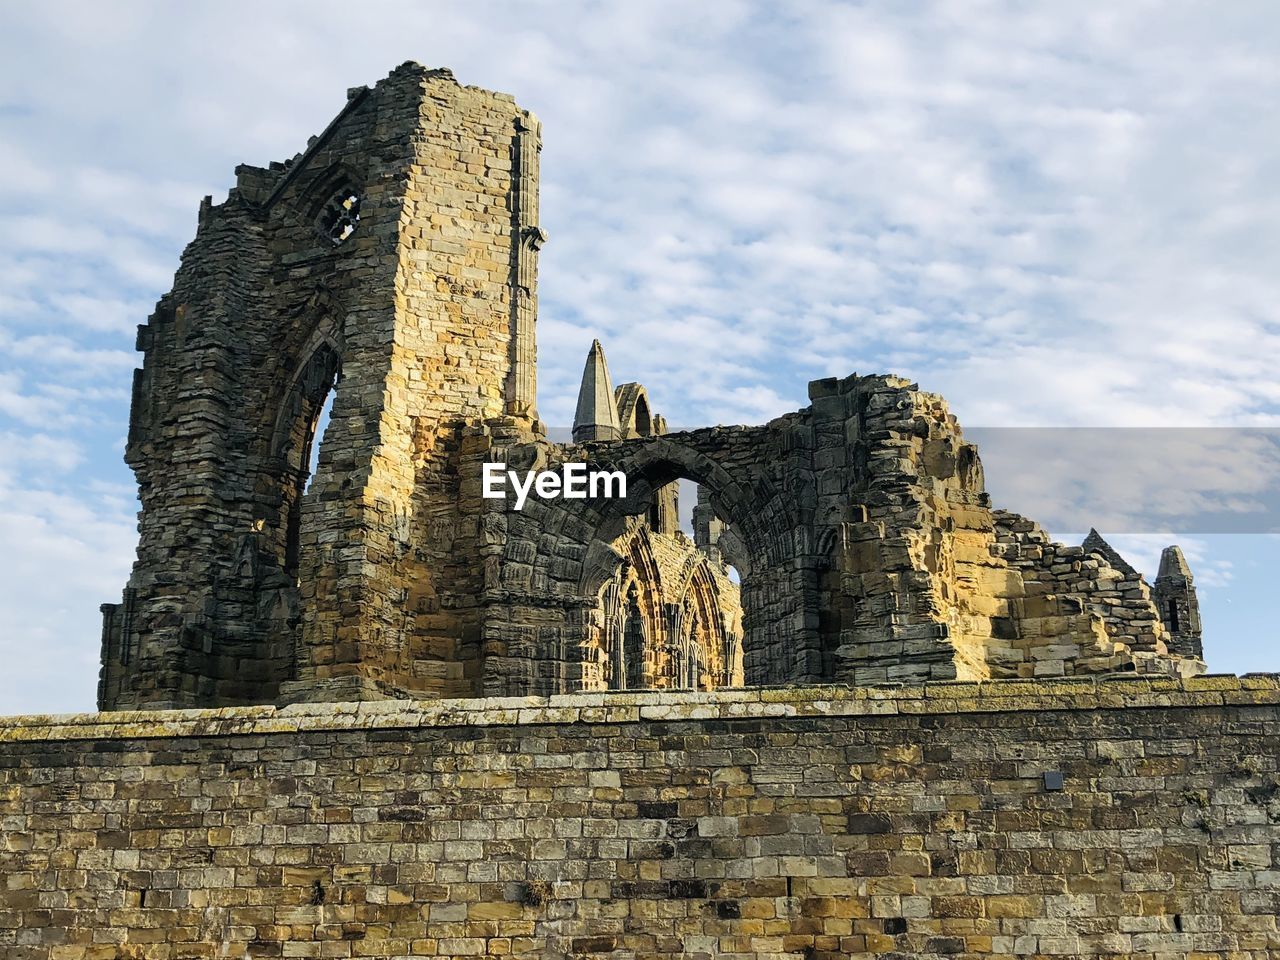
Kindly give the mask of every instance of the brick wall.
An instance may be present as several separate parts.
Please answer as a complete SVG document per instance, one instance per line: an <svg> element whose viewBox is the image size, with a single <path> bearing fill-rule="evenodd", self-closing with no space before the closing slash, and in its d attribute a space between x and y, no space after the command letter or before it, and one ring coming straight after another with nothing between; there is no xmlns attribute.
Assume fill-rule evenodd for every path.
<svg viewBox="0 0 1280 960"><path fill-rule="evenodd" d="M584 694L550 698L315 705L0 719L0 955L15 960L96 958L493 956L552 957L1270 957L1280 946L1276 925L1280 831L1280 677L934 683L915 688L792 688L692 694Z"/></svg>

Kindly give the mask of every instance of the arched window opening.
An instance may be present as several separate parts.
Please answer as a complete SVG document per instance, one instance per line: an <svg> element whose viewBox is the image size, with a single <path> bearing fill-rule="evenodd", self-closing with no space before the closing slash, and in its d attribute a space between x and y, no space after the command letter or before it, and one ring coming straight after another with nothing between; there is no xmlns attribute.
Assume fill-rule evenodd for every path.
<svg viewBox="0 0 1280 960"><path fill-rule="evenodd" d="M1167 608L1168 616L1167 615L1168 628L1171 633L1178 633L1180 629L1180 624L1178 607L1176 599L1169 599Z"/></svg>
<svg viewBox="0 0 1280 960"><path fill-rule="evenodd" d="M290 514L290 524L286 567L293 574L297 575L302 551L317 541L316 531L307 529L309 517L314 517L314 512L307 506L317 495L312 483L318 475L321 457L325 450L341 376L340 365L335 365L321 399L315 405L304 447L304 458L298 479L299 494Z"/></svg>
<svg viewBox="0 0 1280 960"><path fill-rule="evenodd" d="M614 390L622 439L629 439L652 436L656 431L657 427L644 387L638 383L622 383Z"/></svg>
<svg viewBox="0 0 1280 960"><path fill-rule="evenodd" d="M312 483L318 470L320 450L323 444L331 418L336 389L331 388L328 392L317 417L315 425L311 433L309 459L307 467L307 474L303 491L304 497L311 489ZM321 442L315 442L318 437Z"/></svg>
<svg viewBox="0 0 1280 960"><path fill-rule="evenodd" d="M582 587L597 593L601 605L585 638L583 689L632 689L636 684L661 689L708 690L725 686L740 687L747 682L749 640L773 640L760 629L787 615L762 606L772 598L754 578L765 559L751 512L741 508L742 491L712 466L708 481L698 465L663 457L628 469L635 493L603 513L583 571ZM664 507L660 500L672 493L666 507L676 516L671 524L661 523ZM730 510L752 539L737 535L737 527L723 515ZM633 582L637 585L639 610L625 600ZM642 635L645 655L642 662L633 655ZM643 662L644 677L634 675Z"/></svg>
<svg viewBox="0 0 1280 960"><path fill-rule="evenodd" d="M644 437L652 435L652 416L645 394L640 394L636 402L634 410L634 430L637 435Z"/></svg>
<svg viewBox="0 0 1280 960"><path fill-rule="evenodd" d="M316 474L323 444L318 440L326 431L340 373L341 362L335 347L323 342L301 366L289 386L278 423L281 462L280 491L280 528L283 533L282 560L285 571L296 576L304 532L302 528L304 495L310 490L312 477Z"/></svg>
<svg viewBox="0 0 1280 960"><path fill-rule="evenodd" d="M336 246L344 242L355 232L360 220L361 197L353 188L344 188L336 193L322 211L318 223L321 234L327 238L332 245Z"/></svg>

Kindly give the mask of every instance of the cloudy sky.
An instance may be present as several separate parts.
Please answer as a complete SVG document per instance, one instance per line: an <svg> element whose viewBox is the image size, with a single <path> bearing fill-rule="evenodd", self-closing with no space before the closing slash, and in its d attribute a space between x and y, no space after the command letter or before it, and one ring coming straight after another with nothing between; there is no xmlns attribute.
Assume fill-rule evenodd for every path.
<svg viewBox="0 0 1280 960"><path fill-rule="evenodd" d="M224 198L237 163L289 158L344 105L346 88L375 82L405 59L453 68L460 81L512 93L544 121L542 221L551 238L541 257L540 409L549 423L567 422L587 345L600 336L617 380L641 379L671 423L759 422L805 404L808 379L859 372L899 372L946 396L963 424L976 427L1280 427L1280 415L1280 12L1272 0L1077 2L693 2L219 3L39 3L7 7L0 132L0 713L89 709L94 701L100 602L118 600L133 556L133 479L122 463L135 329L169 285L205 193ZM1198 572L1212 670L1280 669L1271 599L1280 558L1277 537L1168 526L1157 529L1108 513L1115 544L1151 573L1160 545L1179 539ZM1277 461L1264 433L1259 444L1219 443L1214 478L1231 495L1254 492ZM1038 486L987 458L989 487L1020 510ZM1178 462L1143 472L1167 481Z"/></svg>

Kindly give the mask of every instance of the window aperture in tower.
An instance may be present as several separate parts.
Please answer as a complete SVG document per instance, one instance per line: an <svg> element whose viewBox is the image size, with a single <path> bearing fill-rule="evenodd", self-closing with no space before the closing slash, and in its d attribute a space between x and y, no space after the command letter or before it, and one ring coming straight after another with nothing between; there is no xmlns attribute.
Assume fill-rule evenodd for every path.
<svg viewBox="0 0 1280 960"><path fill-rule="evenodd" d="M326 208L321 225L322 231L335 247L350 237L358 225L360 218L360 197L354 190L345 190L340 192Z"/></svg>

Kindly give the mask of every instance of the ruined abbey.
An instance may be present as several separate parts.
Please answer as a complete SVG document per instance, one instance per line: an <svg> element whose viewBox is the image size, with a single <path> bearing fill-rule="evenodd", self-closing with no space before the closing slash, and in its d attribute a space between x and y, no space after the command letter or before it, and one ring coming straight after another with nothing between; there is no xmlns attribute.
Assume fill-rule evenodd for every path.
<svg viewBox="0 0 1280 960"><path fill-rule="evenodd" d="M762 425L671 430L643 385L614 382L601 344L589 344L571 437L555 439L539 419L535 393L540 123L511 100L410 62L349 98L332 123L291 161L241 168L225 202L205 201L172 289L141 328L127 451L142 499L138 557L120 601L103 605L100 713L0 718L0 956L8 960L499 957L527 960L1122 960L1260 960L1280 955L1280 675L1206 676L1195 587L1181 550L1168 546L1150 584L1095 531L1076 547L1052 542L1034 522L991 505L978 455L941 398L888 374L813 381L807 407ZM484 476L568 472L572 463L627 482L576 496L493 497Z"/></svg>
<svg viewBox="0 0 1280 960"><path fill-rule="evenodd" d="M590 347L570 445L549 442L535 408L538 251L548 239L538 220L540 122L506 96L459 85L449 72L405 65L375 87L352 89L345 109L297 157L265 167L241 166L226 202L205 201L174 285L137 336L146 361L136 375L127 456L141 488L139 557L120 603L105 604L100 705L106 709L551 693L619 689L1041 677L1128 673L1185 676L1203 670L1194 584L1179 550L1170 547L1151 585L1094 534L1079 548L1052 543L1033 522L991 507L979 460L942 399L894 376L854 376L810 383L811 406L765 424L669 432L639 383L613 387L600 344ZM523 510L480 496L482 466L495 461L526 471L577 461L626 473L627 497L529 502ZM692 541L678 530L677 479L699 484ZM320 410L335 391L325 435L316 436Z"/></svg>

